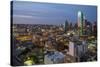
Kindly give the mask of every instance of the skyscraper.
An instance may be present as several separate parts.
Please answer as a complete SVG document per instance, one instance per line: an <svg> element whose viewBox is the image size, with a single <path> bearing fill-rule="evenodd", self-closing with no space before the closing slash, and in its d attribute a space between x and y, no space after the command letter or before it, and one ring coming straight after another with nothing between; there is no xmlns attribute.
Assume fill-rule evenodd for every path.
<svg viewBox="0 0 100 67"><path fill-rule="evenodd" d="M92 26L92 34L95 36L97 36L97 22L94 22Z"/></svg>
<svg viewBox="0 0 100 67"><path fill-rule="evenodd" d="M84 18L83 20L84 16L83 18L83 13L80 11L78 11L78 29L79 35L83 35L83 26Z"/></svg>
<svg viewBox="0 0 100 67"><path fill-rule="evenodd" d="M68 31L69 25L67 19L64 24L64 32L66 33Z"/></svg>

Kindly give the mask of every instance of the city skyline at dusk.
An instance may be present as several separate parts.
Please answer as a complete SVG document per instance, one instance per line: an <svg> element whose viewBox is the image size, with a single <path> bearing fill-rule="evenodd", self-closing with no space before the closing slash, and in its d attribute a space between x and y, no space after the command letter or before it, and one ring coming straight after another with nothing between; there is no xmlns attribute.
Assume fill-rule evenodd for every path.
<svg viewBox="0 0 100 67"><path fill-rule="evenodd" d="M11 4L12 13L11 18L11 37L11 65L14 66L28 66L33 65L48 64L52 64L69 63L90 62L97 61L97 20L97 8L96 6L82 5L63 4L45 3L32 2L16 1L12 1Z"/></svg>

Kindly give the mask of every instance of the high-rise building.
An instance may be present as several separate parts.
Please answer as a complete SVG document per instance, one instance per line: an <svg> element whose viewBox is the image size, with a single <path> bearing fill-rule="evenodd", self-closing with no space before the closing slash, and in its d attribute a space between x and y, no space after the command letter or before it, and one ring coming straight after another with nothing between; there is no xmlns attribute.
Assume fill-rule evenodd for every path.
<svg viewBox="0 0 100 67"><path fill-rule="evenodd" d="M92 34L95 36L97 36L97 22L94 22L92 25Z"/></svg>
<svg viewBox="0 0 100 67"><path fill-rule="evenodd" d="M83 13L80 11L78 11L78 27L79 35L83 35L83 26L84 20Z"/></svg>
<svg viewBox="0 0 100 67"><path fill-rule="evenodd" d="M68 30L68 24L69 26L67 19L64 24L64 32L66 33Z"/></svg>
<svg viewBox="0 0 100 67"><path fill-rule="evenodd" d="M84 54L87 52L87 48L88 48L86 41L81 41L75 42L77 41L73 42L75 41L70 41L69 44L69 49L68 54L76 58L76 61L80 61L80 59L83 55Z"/></svg>

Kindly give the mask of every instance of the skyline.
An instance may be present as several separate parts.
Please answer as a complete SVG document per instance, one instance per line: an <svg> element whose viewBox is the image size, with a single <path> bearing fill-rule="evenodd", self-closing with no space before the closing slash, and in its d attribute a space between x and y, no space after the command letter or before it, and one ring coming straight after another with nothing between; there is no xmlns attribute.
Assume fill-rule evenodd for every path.
<svg viewBox="0 0 100 67"><path fill-rule="evenodd" d="M79 5L65 4L61 4L47 3L43 3L31 2L15 1L13 3L13 23L16 24L62 24L67 20L70 22L74 23L77 22L77 15L78 11L82 11L87 20L89 20L91 22L97 21L97 7L95 6Z"/></svg>

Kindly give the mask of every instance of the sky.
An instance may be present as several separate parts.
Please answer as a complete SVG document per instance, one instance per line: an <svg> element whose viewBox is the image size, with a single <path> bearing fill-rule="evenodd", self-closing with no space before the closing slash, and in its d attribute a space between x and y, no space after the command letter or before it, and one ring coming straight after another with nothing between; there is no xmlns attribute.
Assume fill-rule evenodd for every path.
<svg viewBox="0 0 100 67"><path fill-rule="evenodd" d="M78 5L66 4L62 4L46 3L31 2L21 1L14 1L13 4L13 15L12 13L13 19L13 23L16 24L55 24L53 25L58 24L62 24L67 20L69 22L76 23L78 18L77 17L78 11L84 12L83 13L83 14L88 21L92 22L97 21L97 8L96 6Z"/></svg>

